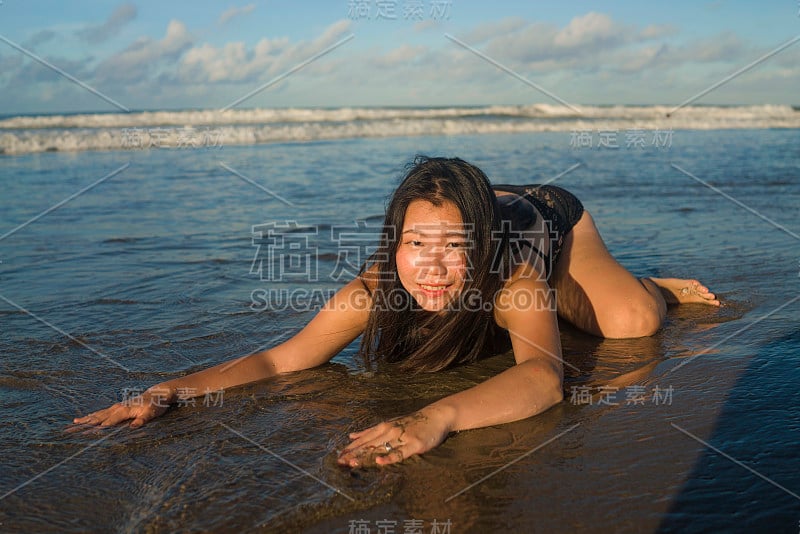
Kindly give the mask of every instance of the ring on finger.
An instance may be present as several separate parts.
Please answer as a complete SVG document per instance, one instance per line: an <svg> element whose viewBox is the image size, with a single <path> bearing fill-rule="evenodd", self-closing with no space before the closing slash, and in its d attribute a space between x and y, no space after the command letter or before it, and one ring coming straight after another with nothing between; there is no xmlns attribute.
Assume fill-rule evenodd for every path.
<svg viewBox="0 0 800 534"><path fill-rule="evenodd" d="M388 442L385 442L383 446L386 451L388 452L392 451L394 447L387 441Z"/></svg>

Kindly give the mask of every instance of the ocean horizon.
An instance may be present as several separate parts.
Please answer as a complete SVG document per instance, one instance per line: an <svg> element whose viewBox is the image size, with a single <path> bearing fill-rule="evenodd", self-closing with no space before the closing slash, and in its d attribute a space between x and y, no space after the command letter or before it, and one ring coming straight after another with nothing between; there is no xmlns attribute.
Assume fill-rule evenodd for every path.
<svg viewBox="0 0 800 534"><path fill-rule="evenodd" d="M120 112L111 111L84 113L7 114L0 117L0 155L46 152L73 152L103 150L134 150L148 148L215 148L275 143L364 138L390 138L415 136L551 132L650 131L800 128L800 107L787 105L579 105L570 107L540 103L524 105L444 106L313 107L159 110Z"/></svg>

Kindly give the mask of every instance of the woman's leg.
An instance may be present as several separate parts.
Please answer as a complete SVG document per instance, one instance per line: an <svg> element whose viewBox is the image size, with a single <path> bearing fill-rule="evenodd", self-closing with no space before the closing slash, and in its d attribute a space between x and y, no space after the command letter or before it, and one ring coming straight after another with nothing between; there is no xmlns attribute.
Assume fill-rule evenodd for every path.
<svg viewBox="0 0 800 534"><path fill-rule="evenodd" d="M580 220L566 237L551 280L557 296L558 315L585 331L598 336L610 338L625 338L650 336L660 328L666 314L667 303L697 302L719 305L713 293L695 280L646 278L638 280L615 260L607 250L589 212L584 212Z"/></svg>

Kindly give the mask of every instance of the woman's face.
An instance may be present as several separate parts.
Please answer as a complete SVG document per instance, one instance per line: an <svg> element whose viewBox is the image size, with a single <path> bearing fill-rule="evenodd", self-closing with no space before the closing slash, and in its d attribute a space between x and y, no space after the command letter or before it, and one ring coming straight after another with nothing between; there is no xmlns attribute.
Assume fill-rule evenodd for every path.
<svg viewBox="0 0 800 534"><path fill-rule="evenodd" d="M456 205L447 201L438 206L424 200L415 200L410 203L406 211L399 246L396 253L396 261L399 278L403 286L423 309L430 311L442 311L448 303L458 296L464 287L468 261L469 235Z"/></svg>

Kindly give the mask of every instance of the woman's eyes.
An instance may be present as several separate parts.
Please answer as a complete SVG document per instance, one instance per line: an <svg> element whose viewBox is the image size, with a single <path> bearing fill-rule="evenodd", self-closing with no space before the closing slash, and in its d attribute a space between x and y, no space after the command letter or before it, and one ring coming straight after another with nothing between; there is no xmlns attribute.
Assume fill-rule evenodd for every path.
<svg viewBox="0 0 800 534"><path fill-rule="evenodd" d="M447 248L463 248L467 246L467 243L461 242L451 242L446 245ZM425 244L424 242L417 240L410 240L405 243L414 246L424 246Z"/></svg>

